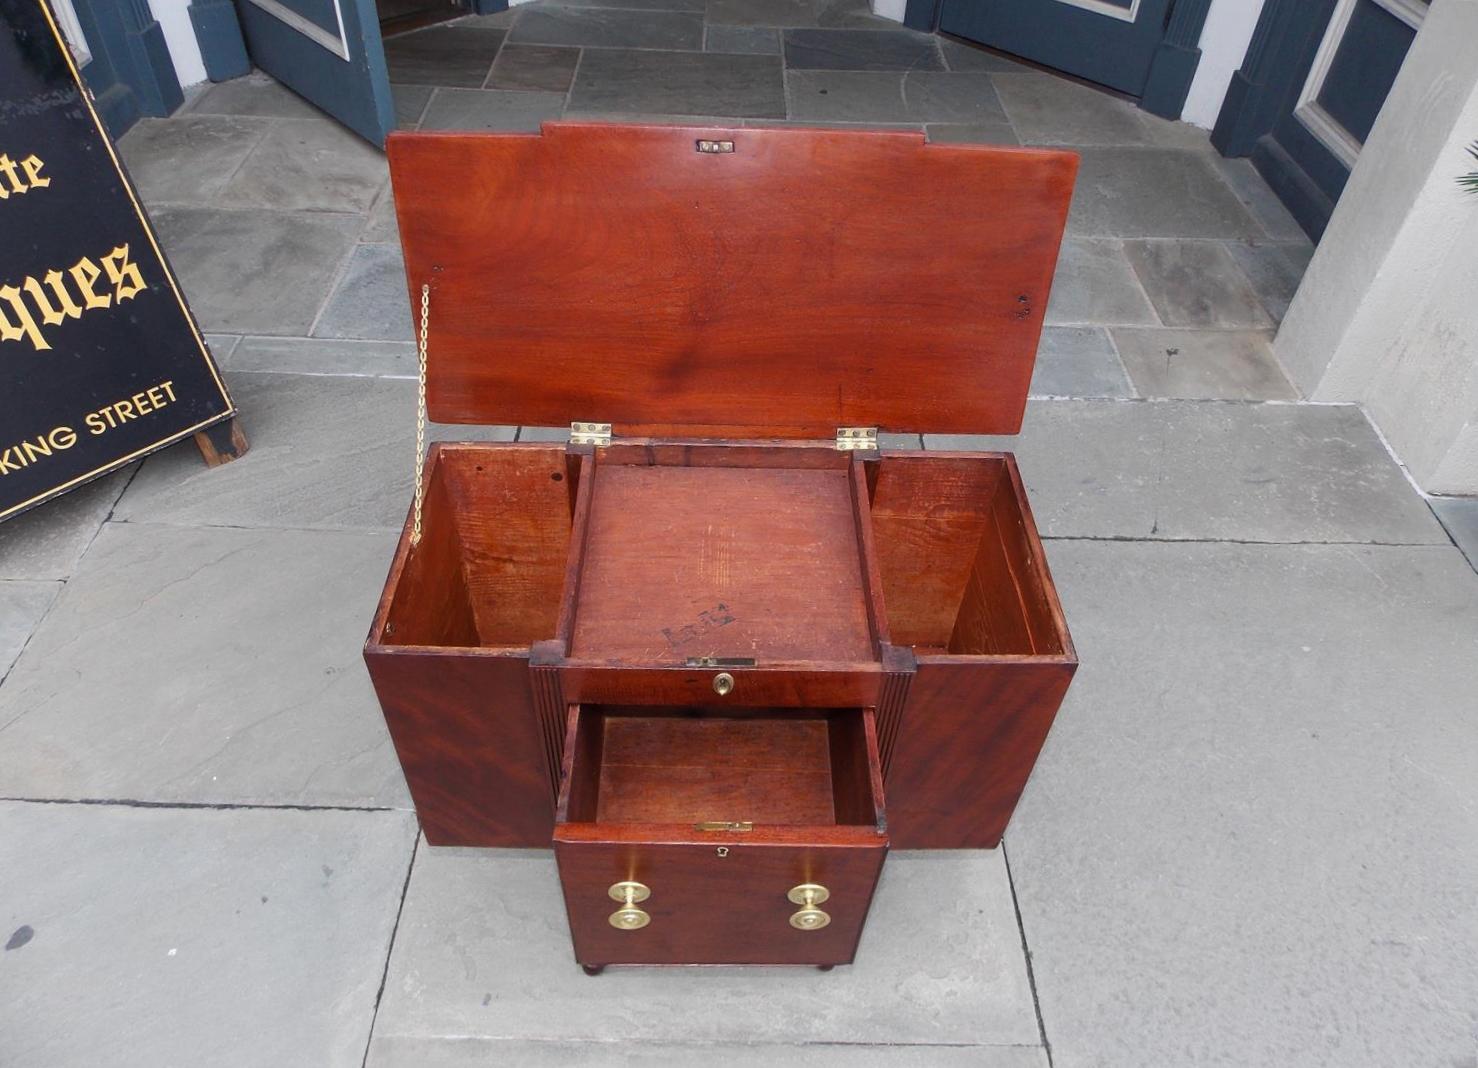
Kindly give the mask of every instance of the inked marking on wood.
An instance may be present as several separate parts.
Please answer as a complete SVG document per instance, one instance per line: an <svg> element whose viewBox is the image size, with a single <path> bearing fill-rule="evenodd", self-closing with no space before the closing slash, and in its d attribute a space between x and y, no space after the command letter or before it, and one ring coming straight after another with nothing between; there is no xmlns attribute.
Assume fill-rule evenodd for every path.
<svg viewBox="0 0 1478 1068"><path fill-rule="evenodd" d="M661 632L667 641L670 648L674 650L714 631L737 621L725 603L720 602L712 609L703 610L695 621L676 628L663 628Z"/></svg>

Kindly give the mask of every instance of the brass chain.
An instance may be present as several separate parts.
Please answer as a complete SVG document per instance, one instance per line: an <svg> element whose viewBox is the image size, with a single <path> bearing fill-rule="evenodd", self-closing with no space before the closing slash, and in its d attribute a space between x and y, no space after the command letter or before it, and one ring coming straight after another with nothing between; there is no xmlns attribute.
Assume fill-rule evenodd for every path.
<svg viewBox="0 0 1478 1068"><path fill-rule="evenodd" d="M424 490L423 481L423 468L425 449L427 371L427 342L429 323L429 284L423 284L421 291L420 326L418 341L418 382L415 449L413 524L411 539L412 546L417 545L422 538L422 517Z"/></svg>

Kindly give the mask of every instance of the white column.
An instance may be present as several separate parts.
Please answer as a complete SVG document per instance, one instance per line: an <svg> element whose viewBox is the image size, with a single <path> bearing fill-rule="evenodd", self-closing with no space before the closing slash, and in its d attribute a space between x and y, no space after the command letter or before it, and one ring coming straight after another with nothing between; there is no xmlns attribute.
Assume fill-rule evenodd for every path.
<svg viewBox="0 0 1478 1068"><path fill-rule="evenodd" d="M1478 494L1478 196L1460 189L1455 178L1478 167L1464 149L1478 139L1478 0L1436 0L1370 135L1275 343L1276 354L1298 387L1313 400L1361 402L1421 486L1429 493Z"/></svg>

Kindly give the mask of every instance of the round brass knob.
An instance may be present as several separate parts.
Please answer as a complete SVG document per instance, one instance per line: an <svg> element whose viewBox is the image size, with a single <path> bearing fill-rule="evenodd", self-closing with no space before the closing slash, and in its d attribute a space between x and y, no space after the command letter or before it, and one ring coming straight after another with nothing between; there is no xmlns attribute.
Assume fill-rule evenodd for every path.
<svg viewBox="0 0 1478 1068"><path fill-rule="evenodd" d="M714 677L713 684L714 691L720 696L725 696L731 692L736 684L732 674L723 671Z"/></svg>
<svg viewBox="0 0 1478 1068"><path fill-rule="evenodd" d="M793 887L787 894L788 901L803 906L789 917L789 922L792 927L805 931L818 930L827 926L831 921L830 914L817 907L829 899L829 891L824 885L806 883Z"/></svg>
<svg viewBox="0 0 1478 1068"><path fill-rule="evenodd" d="M633 881L624 881L613 884L608 891L608 896L623 905L608 917L610 925L620 930L638 930L648 925L652 919L649 914L636 905L650 897L650 889L643 884Z"/></svg>

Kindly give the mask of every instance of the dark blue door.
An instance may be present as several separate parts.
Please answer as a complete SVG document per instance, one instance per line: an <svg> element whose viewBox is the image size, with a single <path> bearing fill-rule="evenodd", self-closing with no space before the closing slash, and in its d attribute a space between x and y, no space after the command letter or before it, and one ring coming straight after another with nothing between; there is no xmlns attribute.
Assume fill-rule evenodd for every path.
<svg viewBox="0 0 1478 1068"><path fill-rule="evenodd" d="M1323 0L1303 6L1306 22L1298 55L1294 58L1271 132L1258 142L1252 153L1252 161L1311 236L1318 238L1328 220L1427 11L1427 0Z"/></svg>
<svg viewBox="0 0 1478 1068"><path fill-rule="evenodd" d="M1172 0L942 0L939 29L993 47L1138 97L1144 95L1156 54L1164 38Z"/></svg>
<svg viewBox="0 0 1478 1068"><path fill-rule="evenodd" d="M237 0L237 9L253 63L374 144L381 145L394 123L394 108L374 0Z"/></svg>

